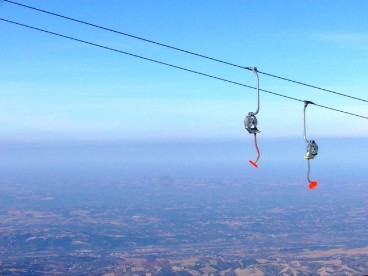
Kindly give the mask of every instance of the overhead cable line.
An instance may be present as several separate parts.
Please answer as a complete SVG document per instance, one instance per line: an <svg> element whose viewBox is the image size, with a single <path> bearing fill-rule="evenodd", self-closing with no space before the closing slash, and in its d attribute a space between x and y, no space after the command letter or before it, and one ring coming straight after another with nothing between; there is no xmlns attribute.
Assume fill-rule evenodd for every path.
<svg viewBox="0 0 368 276"><path fill-rule="evenodd" d="M257 88L252 86L212 75L205 73L182 67L168 63L145 57L127 52L106 46L83 40L69 36L57 33L43 29L35 27L21 23L9 20L2 18L0 18L1 21L9 23L31 29L45 33L64 38L86 44L90 45L104 49L127 55L144 60L185 71L199 75L207 77L225 82L240 86L245 87L256 90ZM315 104L316 106L338 112L365 119L368 119L368 117L362 115L356 114L326 106ZM303 100L285 95L267 90L259 89L259 91L281 97L296 101L303 102Z"/></svg>
<svg viewBox="0 0 368 276"><path fill-rule="evenodd" d="M178 51L188 54L203 58L224 64L242 69L251 70L249 67L246 67L229 62L208 56L190 51L172 46L155 41L130 34L88 22L70 17L59 14L41 9L23 4L14 1L8 0L3 0L6 2L26 8L30 9L72 21L107 31L122 35L139 40ZM368 100L361 98L338 92L320 87L302 82L279 76L272 74L266 72L258 71L258 73L271 77L290 82L308 87L330 93L341 96L368 103Z"/></svg>

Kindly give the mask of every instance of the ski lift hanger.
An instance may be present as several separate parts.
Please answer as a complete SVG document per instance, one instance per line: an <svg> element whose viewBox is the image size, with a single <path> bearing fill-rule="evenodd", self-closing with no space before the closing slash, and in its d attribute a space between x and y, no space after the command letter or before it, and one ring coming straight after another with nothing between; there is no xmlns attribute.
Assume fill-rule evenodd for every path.
<svg viewBox="0 0 368 276"><path fill-rule="evenodd" d="M307 144L306 148L307 152L305 156L304 157L307 161L307 179L309 183L308 187L310 188L308 189L314 189L318 184L318 182L314 180L312 182L310 179L310 160L315 158L317 156L318 152L318 147L317 143L313 140L308 140L306 134L306 109L309 104L314 104L313 102L309 101L304 101L304 139Z"/></svg>
<svg viewBox="0 0 368 276"><path fill-rule="evenodd" d="M249 69L253 71L256 77L257 85L257 108L255 112L249 112L244 121L245 128L250 134L254 134L254 142L257 153L257 157L256 161L250 160L249 159L250 164L254 166L255 168L259 168L258 167L257 163L260 157L260 152L257 143L257 134L261 132L257 129L257 127L258 121L255 115L257 115L259 111L260 107L259 86L259 80L258 71L256 67L247 67L247 69Z"/></svg>

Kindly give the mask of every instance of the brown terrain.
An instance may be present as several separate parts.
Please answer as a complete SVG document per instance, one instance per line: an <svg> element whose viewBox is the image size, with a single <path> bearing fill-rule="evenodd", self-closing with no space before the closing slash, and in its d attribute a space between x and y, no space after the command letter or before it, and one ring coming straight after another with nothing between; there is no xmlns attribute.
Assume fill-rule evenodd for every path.
<svg viewBox="0 0 368 276"><path fill-rule="evenodd" d="M271 183L264 184L268 189L261 189L253 185L231 180L217 183L207 180L177 180L165 183L152 179L137 179L123 181L73 184L54 182L48 185L38 184L29 181L28 185L12 180L3 180L0 186L1 195L0 218L0 275L43 274L55 274L140 275L364 275L368 273L368 237L366 197L367 193L364 183L356 183L347 190L341 191L336 188L322 189L312 194L291 183L281 190Z"/></svg>

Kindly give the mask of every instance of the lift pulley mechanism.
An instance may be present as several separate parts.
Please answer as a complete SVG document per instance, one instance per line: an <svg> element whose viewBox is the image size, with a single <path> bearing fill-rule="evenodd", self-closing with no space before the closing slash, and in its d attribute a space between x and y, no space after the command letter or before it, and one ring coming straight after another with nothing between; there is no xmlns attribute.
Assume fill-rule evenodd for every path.
<svg viewBox="0 0 368 276"><path fill-rule="evenodd" d="M318 184L318 182L314 180L312 182L310 179L310 159L314 159L314 158L318 153L318 146L314 140L308 140L306 136L306 109L309 103L310 104L314 104L313 102L309 101L304 101L304 139L307 144L306 151L307 149L307 152L303 159L306 159L308 164L307 177L309 184L309 189L314 189Z"/></svg>
<svg viewBox="0 0 368 276"><path fill-rule="evenodd" d="M248 67L248 69L251 69L254 73L256 77L257 83L257 108L255 112L249 112L244 121L245 128L250 134L254 134L254 142L257 153L257 157L256 161L249 160L250 164L254 166L255 168L259 168L258 167L257 163L260 157L260 152L257 143L257 133L261 133L260 132L257 128L257 123L258 123L257 119L255 115L259 112L260 103L259 96L259 81L258 72L256 67Z"/></svg>

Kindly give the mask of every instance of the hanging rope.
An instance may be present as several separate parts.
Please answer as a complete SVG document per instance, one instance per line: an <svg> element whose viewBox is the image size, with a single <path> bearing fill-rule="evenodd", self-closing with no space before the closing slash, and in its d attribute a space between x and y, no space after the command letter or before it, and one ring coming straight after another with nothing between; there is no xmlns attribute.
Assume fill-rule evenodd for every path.
<svg viewBox="0 0 368 276"><path fill-rule="evenodd" d="M258 161L260 157L260 153L257 143L256 132L254 135L254 142L257 153L257 157L256 161L249 160L250 164L251 164L255 167L258 168L258 165L256 164Z"/></svg>
<svg viewBox="0 0 368 276"><path fill-rule="evenodd" d="M318 182L316 181L311 181L310 178L310 159L307 159L308 166L307 175L307 180L308 178L309 186L308 184L309 189L314 189L318 184Z"/></svg>

